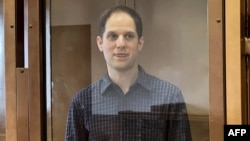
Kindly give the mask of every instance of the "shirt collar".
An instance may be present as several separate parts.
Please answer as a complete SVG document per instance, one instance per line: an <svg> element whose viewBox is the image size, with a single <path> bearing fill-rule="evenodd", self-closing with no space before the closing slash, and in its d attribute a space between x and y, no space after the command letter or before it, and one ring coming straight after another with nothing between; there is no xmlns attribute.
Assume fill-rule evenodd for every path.
<svg viewBox="0 0 250 141"><path fill-rule="evenodd" d="M150 91L151 89L149 82L149 78L148 78L149 76L139 64L138 67L138 77L134 85L137 84L139 84L146 89ZM109 87L112 85L112 82L107 72L102 79L101 90L101 94L103 94L108 88Z"/></svg>
<svg viewBox="0 0 250 141"><path fill-rule="evenodd" d="M139 65L138 68L139 71L137 72L139 72L138 77L136 81L136 83L140 84L142 86L146 89L150 91L151 90L151 86L149 82L150 78L149 80L149 74L146 73L143 68Z"/></svg>
<svg viewBox="0 0 250 141"><path fill-rule="evenodd" d="M100 86L101 86L101 94L103 94L107 89L111 84L112 86L112 82L109 77L108 73L106 73L102 79L102 82Z"/></svg>

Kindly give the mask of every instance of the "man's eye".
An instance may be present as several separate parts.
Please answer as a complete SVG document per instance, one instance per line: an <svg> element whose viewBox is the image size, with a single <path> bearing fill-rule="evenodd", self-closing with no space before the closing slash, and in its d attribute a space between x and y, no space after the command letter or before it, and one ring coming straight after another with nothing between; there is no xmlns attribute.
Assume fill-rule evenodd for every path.
<svg viewBox="0 0 250 141"><path fill-rule="evenodd" d="M117 36L116 34L110 34L109 36L108 34L108 39L113 40L114 40L118 37Z"/></svg>
<svg viewBox="0 0 250 141"><path fill-rule="evenodd" d="M134 37L134 35L130 34L126 34L125 37L127 39L133 39Z"/></svg>

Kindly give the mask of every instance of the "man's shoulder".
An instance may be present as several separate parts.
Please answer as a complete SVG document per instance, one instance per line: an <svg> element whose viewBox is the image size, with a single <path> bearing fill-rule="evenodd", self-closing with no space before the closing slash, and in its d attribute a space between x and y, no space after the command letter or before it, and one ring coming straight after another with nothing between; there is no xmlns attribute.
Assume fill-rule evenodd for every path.
<svg viewBox="0 0 250 141"><path fill-rule="evenodd" d="M84 99L89 98L92 96L90 95L97 94L105 82L104 77L100 79L95 81L88 85L82 88L75 93L74 97L77 98L86 98Z"/></svg>
<svg viewBox="0 0 250 141"><path fill-rule="evenodd" d="M151 88L155 88L155 90L161 90L175 92L179 92L181 91L179 87L175 84L167 80L165 80L157 76L151 74L147 74L147 78L148 82L153 87Z"/></svg>
<svg viewBox="0 0 250 141"><path fill-rule="evenodd" d="M175 84L169 81L165 80L153 75L149 74L148 75L150 78L148 83L152 87L150 88L152 92L153 94L154 92L155 96L160 97L168 101L166 102L168 103L175 103L173 102L183 103L184 101L181 89Z"/></svg>
<svg viewBox="0 0 250 141"><path fill-rule="evenodd" d="M93 89L97 89L96 88L100 82L102 80L97 80L99 81L96 81L84 87L77 91L75 95L76 97L80 97L87 96L92 94Z"/></svg>

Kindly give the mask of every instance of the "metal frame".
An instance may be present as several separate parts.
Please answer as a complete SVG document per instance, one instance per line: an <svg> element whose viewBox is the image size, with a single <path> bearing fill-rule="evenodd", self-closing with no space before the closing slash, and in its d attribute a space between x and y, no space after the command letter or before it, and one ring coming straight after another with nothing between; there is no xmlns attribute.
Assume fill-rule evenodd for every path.
<svg viewBox="0 0 250 141"><path fill-rule="evenodd" d="M17 64L16 59L19 59L16 53L17 44L16 35L17 30L16 27L17 23L16 18L16 0L4 0L4 22L5 28L4 32L5 54L5 65L6 107L6 140L11 141L22 141L23 139L27 140L42 141L44 136L43 134L42 101L42 87L43 89L42 80L42 56L41 15L41 0L28 0L28 23L29 29L23 32L28 32L28 50L29 54L24 54L28 56L29 66L27 69L21 68L17 68ZM25 101L28 105L22 105ZM28 127L24 126L28 125Z"/></svg>
<svg viewBox="0 0 250 141"><path fill-rule="evenodd" d="M15 22L15 0L5 0L3 1L4 9L4 31L5 61L5 65L6 63L5 70L5 88L6 94L5 92L6 102L6 140L11 141L17 141L17 104L16 83L16 57L15 53L16 41Z"/></svg>
<svg viewBox="0 0 250 141"><path fill-rule="evenodd" d="M226 23L225 27L226 55L226 92L227 90L226 97L226 102L227 100L226 108L227 124L244 124L245 120L244 113L243 99L244 95L244 89L245 85L242 80L243 80L242 75L243 74L241 68L242 70L242 43L245 39L241 40L241 7L244 1L240 0L237 1L233 0L226 0L225 3L225 17Z"/></svg>
<svg viewBox="0 0 250 141"><path fill-rule="evenodd" d="M223 129L225 122L225 61L224 54L225 56L224 43L224 23L225 25L224 16L224 8L223 10L224 5L224 1L222 0L208 0L208 17L209 39L209 77L210 109L209 118L210 136L210 140L213 141L222 141L224 133Z"/></svg>
<svg viewBox="0 0 250 141"><path fill-rule="evenodd" d="M225 122L225 63L225 58L224 35L224 23L225 25L224 16L224 0L208 0L208 17L209 39L209 79L210 101L209 123L210 129L210 141L219 141L223 140L223 129ZM51 127L52 129L51 116L51 88L50 90L51 84L51 79L50 72L51 60L49 59L50 55L50 10L51 12L50 5L50 0L46 0L46 53L47 59L46 63L47 69L46 67L47 73L46 72L47 84L47 111L47 139L48 141L52 140L52 132ZM117 0L117 5L125 2L121 0Z"/></svg>

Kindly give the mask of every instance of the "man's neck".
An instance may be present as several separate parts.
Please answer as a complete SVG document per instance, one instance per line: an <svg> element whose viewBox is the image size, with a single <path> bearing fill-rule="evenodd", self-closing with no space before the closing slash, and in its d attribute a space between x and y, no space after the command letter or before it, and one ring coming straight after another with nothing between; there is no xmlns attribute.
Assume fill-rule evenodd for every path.
<svg viewBox="0 0 250 141"><path fill-rule="evenodd" d="M134 68L124 71L121 71L112 69L108 69L108 73L111 80L113 82L119 86L122 90L125 95L128 92L131 85L134 84L138 76L138 67L134 67Z"/></svg>

